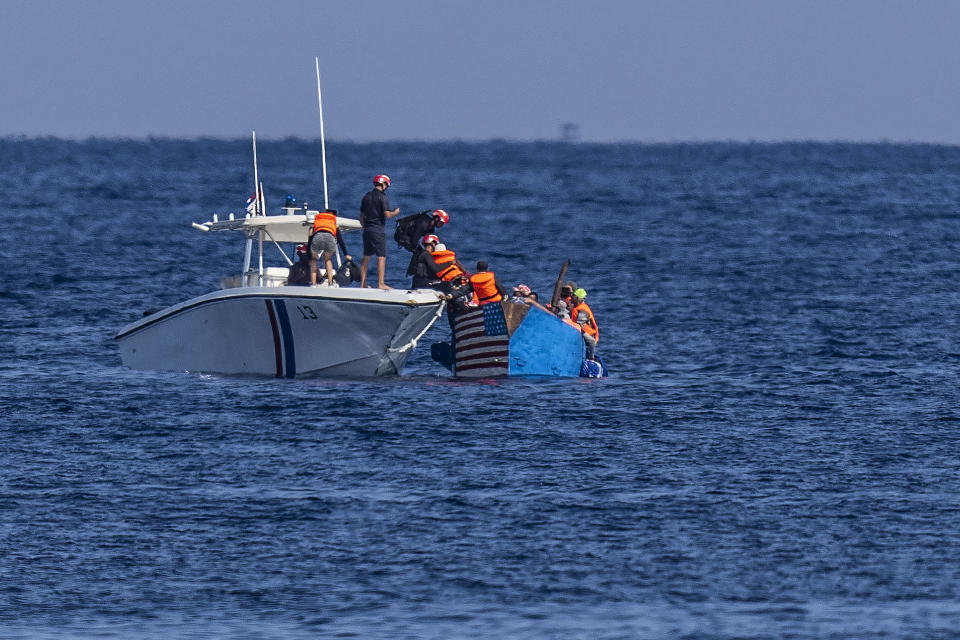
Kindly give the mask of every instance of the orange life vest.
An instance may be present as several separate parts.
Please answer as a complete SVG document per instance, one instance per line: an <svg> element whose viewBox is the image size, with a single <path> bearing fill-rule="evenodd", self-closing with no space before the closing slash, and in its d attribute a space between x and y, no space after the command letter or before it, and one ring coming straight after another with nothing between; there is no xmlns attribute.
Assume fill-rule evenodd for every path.
<svg viewBox="0 0 960 640"><path fill-rule="evenodd" d="M500 302L503 298L496 286L494 273L489 271L474 274L470 278L479 305L483 305L495 302Z"/></svg>
<svg viewBox="0 0 960 640"><path fill-rule="evenodd" d="M464 273L456 263L455 253L450 250L435 250L431 254L438 269L437 276L443 281L450 281L460 276Z"/></svg>
<svg viewBox="0 0 960 640"><path fill-rule="evenodd" d="M323 231L335 236L337 232L337 217L335 212L325 211L320 211L315 215L311 237L318 232Z"/></svg>
<svg viewBox="0 0 960 640"><path fill-rule="evenodd" d="M570 313L571 319L576 324L580 312L584 313L587 317L587 321L582 325L584 332L598 340L599 334L598 327L591 309L586 303L581 301Z"/></svg>

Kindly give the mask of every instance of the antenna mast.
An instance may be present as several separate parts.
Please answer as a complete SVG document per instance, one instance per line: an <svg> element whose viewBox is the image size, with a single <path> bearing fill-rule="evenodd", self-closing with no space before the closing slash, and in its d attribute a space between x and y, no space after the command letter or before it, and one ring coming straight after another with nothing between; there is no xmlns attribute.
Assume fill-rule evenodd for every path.
<svg viewBox="0 0 960 640"><path fill-rule="evenodd" d="M315 57L317 84L318 98L318 105L320 116L320 130L321 140L322 162L323 177L324 199L324 208L329 209L327 185L327 172L326 167L325 144L323 117L322 100L320 83L319 58Z"/></svg>
<svg viewBox="0 0 960 640"><path fill-rule="evenodd" d="M257 215L258 211L260 208L260 185L258 177L257 156L256 138L255 129L252 133L253 159L254 169L255 195L255 202L254 215Z"/></svg>

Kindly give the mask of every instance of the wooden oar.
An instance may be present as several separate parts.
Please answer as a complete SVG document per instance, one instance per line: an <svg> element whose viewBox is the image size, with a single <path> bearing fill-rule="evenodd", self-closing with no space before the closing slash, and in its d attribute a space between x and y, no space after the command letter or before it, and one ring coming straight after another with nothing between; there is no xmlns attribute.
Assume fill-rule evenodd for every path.
<svg viewBox="0 0 960 640"><path fill-rule="evenodd" d="M558 279L557 279L551 300L551 309L556 309L558 302L559 302L560 292L565 274L570 264L570 260L567 259L562 266Z"/></svg>

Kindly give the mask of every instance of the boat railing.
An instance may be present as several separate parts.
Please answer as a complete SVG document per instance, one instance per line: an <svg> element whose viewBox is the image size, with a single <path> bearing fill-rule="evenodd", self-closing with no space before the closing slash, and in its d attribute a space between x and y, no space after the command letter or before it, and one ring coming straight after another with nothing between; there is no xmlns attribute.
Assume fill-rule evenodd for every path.
<svg viewBox="0 0 960 640"><path fill-rule="evenodd" d="M260 273L258 269L249 269L246 273L246 279L242 273L222 278L220 283L222 289L227 289L251 286L277 287L286 285L289 272L289 267L273 266L264 267L263 280L263 285L260 284Z"/></svg>

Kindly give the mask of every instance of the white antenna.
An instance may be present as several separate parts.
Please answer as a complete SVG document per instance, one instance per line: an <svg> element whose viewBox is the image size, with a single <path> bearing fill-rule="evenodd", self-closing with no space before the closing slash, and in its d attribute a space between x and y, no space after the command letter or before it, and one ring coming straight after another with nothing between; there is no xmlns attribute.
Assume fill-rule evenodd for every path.
<svg viewBox="0 0 960 640"><path fill-rule="evenodd" d="M254 172L255 192L255 203L254 215L257 215L257 211L260 207L260 194L257 163L257 158L256 135L254 130L252 135L253 155Z"/></svg>
<svg viewBox="0 0 960 640"><path fill-rule="evenodd" d="M329 209L327 186L327 176L325 150L325 142L323 118L322 101L320 83L319 58L315 57L317 84L318 96L318 105L320 116L320 126L323 176L324 200L324 209Z"/></svg>

